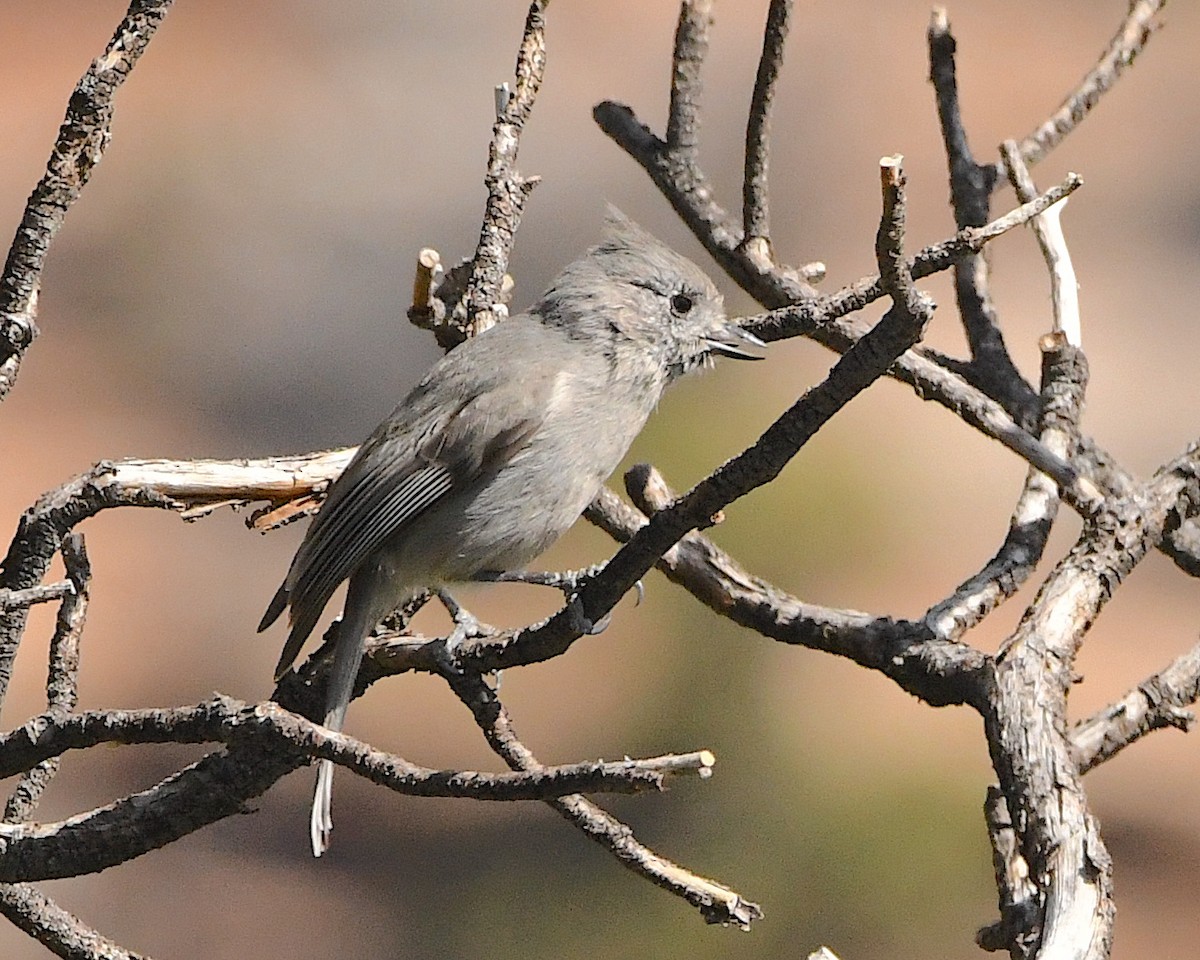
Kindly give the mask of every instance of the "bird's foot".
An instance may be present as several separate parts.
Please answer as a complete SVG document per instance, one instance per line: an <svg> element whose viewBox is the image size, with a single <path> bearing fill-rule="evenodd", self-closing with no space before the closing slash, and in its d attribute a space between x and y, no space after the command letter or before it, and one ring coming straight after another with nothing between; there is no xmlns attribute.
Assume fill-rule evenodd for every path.
<svg viewBox="0 0 1200 960"><path fill-rule="evenodd" d="M463 606L446 590L440 589L435 592L455 623L445 642L445 657L448 665L454 662L461 647L471 640L493 636L499 632L496 628L480 620ZM499 691L502 673L498 670L489 675L493 678L493 689Z"/></svg>
<svg viewBox="0 0 1200 960"><path fill-rule="evenodd" d="M461 645L472 639L494 636L498 632L496 628L480 620L462 605L447 590L439 589L436 594L454 621L454 627L446 642L448 651L452 653Z"/></svg>

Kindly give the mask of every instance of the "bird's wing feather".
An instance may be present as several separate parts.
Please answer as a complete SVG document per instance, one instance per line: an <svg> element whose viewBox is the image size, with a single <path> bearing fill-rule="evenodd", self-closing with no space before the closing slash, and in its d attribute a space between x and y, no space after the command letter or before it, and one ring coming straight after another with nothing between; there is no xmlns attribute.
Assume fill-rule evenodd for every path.
<svg viewBox="0 0 1200 960"><path fill-rule="evenodd" d="M260 629L270 625L287 604L291 607L291 630L277 669L277 677L289 668L335 589L373 552L453 490L471 486L505 465L528 441L544 421L553 385L553 377L504 386L502 402L497 402L495 381L474 384L466 400L440 416L428 416L419 397L412 415L389 418L363 446L334 486L307 534L285 582L269 608Z"/></svg>

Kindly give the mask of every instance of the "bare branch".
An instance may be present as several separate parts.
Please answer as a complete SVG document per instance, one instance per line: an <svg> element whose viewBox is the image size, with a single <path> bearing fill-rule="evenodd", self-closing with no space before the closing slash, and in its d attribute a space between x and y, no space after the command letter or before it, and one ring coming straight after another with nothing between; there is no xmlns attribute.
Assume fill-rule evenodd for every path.
<svg viewBox="0 0 1200 960"><path fill-rule="evenodd" d="M1159 25L1156 18L1166 0L1131 0L1128 13L1096 65L1092 68L1052 115L1019 143L1020 155L1029 166L1035 164L1053 149L1080 123L1135 60ZM1002 172L1001 163L995 163L994 168L996 178Z"/></svg>
<svg viewBox="0 0 1200 960"><path fill-rule="evenodd" d="M708 50L708 35L712 22L712 0L683 0L674 41L673 67L666 143L672 151L695 153L698 142L702 86L700 72Z"/></svg>
<svg viewBox="0 0 1200 960"><path fill-rule="evenodd" d="M770 115L776 84L783 60L783 46L787 35L793 0L771 0L764 31L764 39L748 116L743 181L743 246L748 256L769 267L773 262L769 238L768 173L770 150Z"/></svg>
<svg viewBox="0 0 1200 960"><path fill-rule="evenodd" d="M1081 348L1081 320L1076 277L1061 225L1061 216L1069 200L1065 199L1061 204L1048 210L1030 222L1051 275L1051 294L1054 317L1054 330L1063 332L1068 342ZM1015 142L1010 140L1002 144L1002 156L1007 175L1019 199L1026 201L1036 195L1037 191L1025 165Z"/></svg>
<svg viewBox="0 0 1200 960"><path fill-rule="evenodd" d="M722 885L699 876L660 856L635 839L630 828L584 797L573 795L547 801L555 811L615 856L623 865L651 882L697 907L707 923L736 925L745 928L763 915L760 907ZM516 735L509 716L491 688L478 675L446 670L442 676L471 712L492 749L514 770L533 771L541 769L541 764Z"/></svg>
<svg viewBox="0 0 1200 960"><path fill-rule="evenodd" d="M996 172L976 164L970 148L959 101L955 58L957 43L951 31L947 11L944 7L934 7L927 32L930 67L930 81L934 87L940 126L950 172L951 202L957 227L981 226L989 220L989 196L996 178Z"/></svg>
<svg viewBox="0 0 1200 960"><path fill-rule="evenodd" d="M171 6L172 0L133 0L102 56L95 60L76 86L44 174L29 199L0 276L0 402L5 398L15 381L23 355L37 335L36 316L41 277L49 248L69 209L84 188L110 140L114 95L135 65Z"/></svg>
<svg viewBox="0 0 1200 960"><path fill-rule="evenodd" d="M83 538L80 534L74 533L65 538L61 550L72 590L64 599L59 611L54 635L51 639L47 683L48 714L57 717L66 716L74 710L78 701L79 646L86 618L89 597L88 588L91 573ZM24 773L4 809L4 822L13 822L28 819L36 808L45 789L58 772L58 758L47 758Z"/></svg>
<svg viewBox="0 0 1200 960"><path fill-rule="evenodd" d="M66 960L152 960L146 955L129 951L87 926L36 889L26 884L0 884L0 912L19 929L35 939L57 956Z"/></svg>
<svg viewBox="0 0 1200 960"><path fill-rule="evenodd" d="M497 117L489 150L488 167L485 182L488 192L479 242L472 262L465 296L453 312L452 330L457 328L457 337L446 343L449 334L438 337L444 348L482 332L502 318L504 279L526 200L538 182L536 177L524 177L515 170L520 139L540 88L546 64L545 24L544 13L550 0L534 0L529 9L515 69L515 90L509 91L505 84L497 94Z"/></svg>
<svg viewBox="0 0 1200 960"><path fill-rule="evenodd" d="M1154 730L1172 728L1189 732L1194 724L1194 715L1186 708L1200 698L1200 644L1176 659L1167 667L1143 681L1117 701L1095 714L1075 724L1070 734L1073 751L1081 773L1087 772Z"/></svg>
<svg viewBox="0 0 1200 960"><path fill-rule="evenodd" d="M126 861L235 812L286 773L307 762L309 756L330 759L383 786L406 794L493 800L544 799L578 791L632 792L661 788L663 776L691 773L707 778L714 760L708 751L654 758L545 767L505 774L429 770L330 731L271 702L249 705L219 697L193 707L164 710L100 711L62 717L47 714L0 738L0 776L6 776L70 749L83 749L101 743L226 743L229 750L205 758L146 791L58 823L0 824L5 856L0 861L0 881L15 882L77 876Z"/></svg>
<svg viewBox="0 0 1200 960"><path fill-rule="evenodd" d="M983 226L990 217L990 198L997 176L990 166L982 166L973 159L962 117L956 79L955 44L946 10L940 7L933 10L927 36L930 64L930 79L935 89L938 114L949 167L952 209L958 229ZM972 253L962 258L954 267L956 303L967 339L974 371L980 382L993 397L1020 396L1028 388L1013 362L1005 344L989 289L990 269L984 253ZM1024 202L1033 198L1026 196L1019 198Z"/></svg>
<svg viewBox="0 0 1200 960"><path fill-rule="evenodd" d="M68 750L86 749L102 743L235 743L249 739L261 739L342 765L375 783L406 795L501 801L546 799L570 792L607 792L630 793L662 788L665 774L695 773L707 779L716 760L709 751L616 762L588 762L540 768L532 774L504 774L435 770L415 765L395 755L376 750L348 735L335 733L272 702L250 705L221 696L194 707L121 711L93 711L71 716L53 711L0 738L0 777L58 757ZM0 825L0 836L9 838L25 836L23 828ZM52 828L42 824L35 829L41 834Z"/></svg>
<svg viewBox="0 0 1200 960"><path fill-rule="evenodd" d="M1036 600L995 659L995 692L983 717L994 764L1039 899L1036 923L1025 932L1037 938L1040 957L1106 958L1112 940L1112 863L1087 805L1074 752L1066 734L1066 697L1073 680L1072 664L1087 631L1115 589L1163 536L1200 508L1200 447L1198 443L1162 470L1132 498L1110 503L1087 523L1074 548L1045 581Z"/></svg>

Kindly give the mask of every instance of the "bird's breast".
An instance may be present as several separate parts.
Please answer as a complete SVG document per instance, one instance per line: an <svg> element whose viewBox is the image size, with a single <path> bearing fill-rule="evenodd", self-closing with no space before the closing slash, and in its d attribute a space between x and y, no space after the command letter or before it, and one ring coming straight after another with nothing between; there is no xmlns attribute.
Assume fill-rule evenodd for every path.
<svg viewBox="0 0 1200 960"><path fill-rule="evenodd" d="M524 566L569 529L621 461L644 424L654 402L641 391L614 389L604 378L586 377L568 369L558 376L549 393L541 425L505 465L471 491L464 491L462 508L450 536L447 579L465 579L484 569L514 569Z"/></svg>

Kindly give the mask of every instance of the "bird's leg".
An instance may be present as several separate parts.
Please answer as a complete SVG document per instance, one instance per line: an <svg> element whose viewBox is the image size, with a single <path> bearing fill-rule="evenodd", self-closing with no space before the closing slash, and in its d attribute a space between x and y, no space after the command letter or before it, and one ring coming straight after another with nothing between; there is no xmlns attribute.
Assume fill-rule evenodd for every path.
<svg viewBox="0 0 1200 960"><path fill-rule="evenodd" d="M445 589L438 589L435 593L454 621L454 627L447 641L447 646L452 653L461 644L470 639L491 636L497 632L495 628L481 621L463 606Z"/></svg>
<svg viewBox="0 0 1200 960"><path fill-rule="evenodd" d="M482 571L473 578L481 582L517 582L552 587L562 591L573 624L582 634L595 635L605 631L611 620L611 611L598 621L591 621L583 612L578 593L586 583L604 569L605 564L597 564L579 570L558 572L522 571ZM644 599L644 586L640 578L635 585L638 605Z"/></svg>
<svg viewBox="0 0 1200 960"><path fill-rule="evenodd" d="M464 607L445 589L439 588L435 593L452 618L455 625L446 642L446 652L452 661L460 645L473 638L492 636L498 632L494 627L484 623ZM501 671L495 671L492 675L494 679L494 690L499 691L501 680Z"/></svg>

